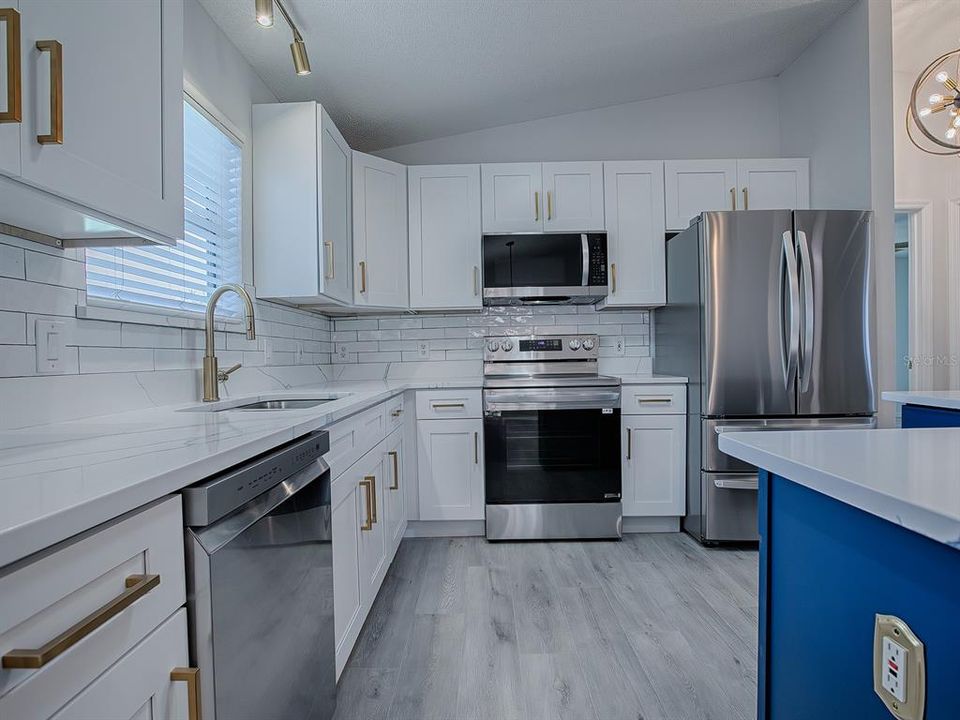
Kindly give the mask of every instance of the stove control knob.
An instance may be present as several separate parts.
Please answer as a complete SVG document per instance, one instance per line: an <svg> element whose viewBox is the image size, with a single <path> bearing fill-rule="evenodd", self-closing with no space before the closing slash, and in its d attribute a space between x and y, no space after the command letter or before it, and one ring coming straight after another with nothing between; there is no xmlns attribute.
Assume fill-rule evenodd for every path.
<svg viewBox="0 0 960 720"><path fill-rule="evenodd" d="M496 352L499 348L499 342L492 340L487 343L487 348L489 352Z"/></svg>
<svg viewBox="0 0 960 720"><path fill-rule="evenodd" d="M514 346L512 341L508 339L501 342L500 347L504 352L510 352Z"/></svg>
<svg viewBox="0 0 960 720"><path fill-rule="evenodd" d="M581 342L578 338L574 338L569 341L569 346L570 350L575 351L581 349Z"/></svg>
<svg viewBox="0 0 960 720"><path fill-rule="evenodd" d="M595 347L595 341L591 338L585 338L582 342L582 346L585 350L590 351Z"/></svg>

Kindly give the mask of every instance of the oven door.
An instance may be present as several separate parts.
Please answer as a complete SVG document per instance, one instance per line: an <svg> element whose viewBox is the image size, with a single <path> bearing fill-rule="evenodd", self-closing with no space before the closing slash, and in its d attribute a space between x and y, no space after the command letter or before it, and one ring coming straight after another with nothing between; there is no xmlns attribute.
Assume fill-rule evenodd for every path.
<svg viewBox="0 0 960 720"><path fill-rule="evenodd" d="M485 481L486 503L492 505L570 503L620 503L621 493L620 432L620 388L531 388L531 389L484 390Z"/></svg>

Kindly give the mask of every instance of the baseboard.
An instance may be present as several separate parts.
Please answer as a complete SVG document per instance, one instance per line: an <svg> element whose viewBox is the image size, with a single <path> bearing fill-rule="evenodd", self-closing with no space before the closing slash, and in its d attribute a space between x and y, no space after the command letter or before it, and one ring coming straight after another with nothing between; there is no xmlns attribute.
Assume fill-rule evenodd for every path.
<svg viewBox="0 0 960 720"><path fill-rule="evenodd" d="M452 537L485 536L485 523L481 520L424 521L412 521L408 521L404 537L416 538L421 537Z"/></svg>
<svg viewBox="0 0 960 720"><path fill-rule="evenodd" d="M655 533L676 532L680 531L680 517L624 517L622 523L622 529L623 533Z"/></svg>

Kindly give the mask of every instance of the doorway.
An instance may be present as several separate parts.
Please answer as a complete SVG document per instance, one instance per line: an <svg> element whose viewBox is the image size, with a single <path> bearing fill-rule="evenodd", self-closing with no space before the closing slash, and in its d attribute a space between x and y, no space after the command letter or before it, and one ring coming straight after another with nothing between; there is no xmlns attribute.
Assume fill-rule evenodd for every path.
<svg viewBox="0 0 960 720"><path fill-rule="evenodd" d="M903 202L896 205L894 220L894 249L895 346L896 390L928 389L932 387L933 364L932 335L932 255L930 251L931 217L931 205L927 202Z"/></svg>

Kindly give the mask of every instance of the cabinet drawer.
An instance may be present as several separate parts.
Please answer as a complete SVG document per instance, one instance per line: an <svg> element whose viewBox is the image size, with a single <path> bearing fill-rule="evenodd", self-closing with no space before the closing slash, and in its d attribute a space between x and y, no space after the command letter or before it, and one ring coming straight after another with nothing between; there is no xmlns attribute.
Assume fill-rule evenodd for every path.
<svg viewBox="0 0 960 720"><path fill-rule="evenodd" d="M456 390L418 391L416 397L416 409L417 419L478 418L482 417L482 398L480 389L463 389Z"/></svg>
<svg viewBox="0 0 960 720"><path fill-rule="evenodd" d="M401 394L385 402L385 411L386 435L403 424L404 405L404 395Z"/></svg>
<svg viewBox="0 0 960 720"><path fill-rule="evenodd" d="M682 414L686 412L686 385L624 385L622 389L621 404L623 415Z"/></svg>
<svg viewBox="0 0 960 720"><path fill-rule="evenodd" d="M48 643L94 617L104 617L103 610L125 592L143 593L84 637L68 644L62 652L34 669L0 669L0 717L49 717L185 603L184 555L181 498L177 495L124 517L99 530L62 543L35 560L18 564L0 577L0 655L13 659L13 650L42 648ZM145 582L128 589L135 576L159 575L159 584ZM30 709L19 713L12 708Z"/></svg>
<svg viewBox="0 0 960 720"><path fill-rule="evenodd" d="M331 478L336 478L385 437L385 414L386 402L376 406L335 424L329 428L330 451L324 456L331 468Z"/></svg>

